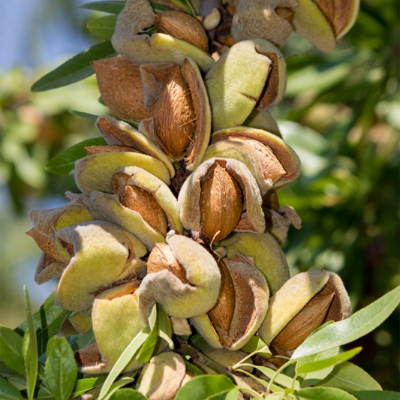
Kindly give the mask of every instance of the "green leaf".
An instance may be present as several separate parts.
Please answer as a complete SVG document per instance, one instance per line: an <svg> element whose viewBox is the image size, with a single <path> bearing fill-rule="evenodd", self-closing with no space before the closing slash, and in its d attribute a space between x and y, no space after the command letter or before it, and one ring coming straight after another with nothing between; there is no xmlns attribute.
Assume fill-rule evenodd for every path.
<svg viewBox="0 0 400 400"><path fill-rule="evenodd" d="M45 367L45 373L47 385L54 397L58 400L68 400L68 399L74 388L77 375L77 366L74 358L74 354L70 346L65 338L61 338L53 337L49 342L47 348L47 357Z"/></svg>
<svg viewBox="0 0 400 400"><path fill-rule="evenodd" d="M230 393L236 387L229 378L223 375L202 375L192 379L182 387L178 391L174 400L207 400L211 399L216 400L228 399L231 400Z"/></svg>
<svg viewBox="0 0 400 400"><path fill-rule="evenodd" d="M79 117L96 121L99 116L99 115L88 113L76 110L70 110L70 113L74 115Z"/></svg>
<svg viewBox="0 0 400 400"><path fill-rule="evenodd" d="M240 368L247 367L251 368L251 367L255 368L263 374L270 379L271 379L275 376L276 372L276 371L270 368L262 366L250 364L241 364ZM287 388L289 388L293 386L293 378L290 377L282 373L280 373L274 378L274 382L278 384ZM299 390L300 386L300 385L298 381L294 381L294 388Z"/></svg>
<svg viewBox="0 0 400 400"><path fill-rule="evenodd" d="M26 286L24 286L25 297L26 303L26 309L28 329L25 333L23 340L22 351L25 363L25 369L27 381L27 391L28 399L31 400L33 399L37 378L38 368L38 364L37 343L33 319L31 309L31 305L28 290Z"/></svg>
<svg viewBox="0 0 400 400"><path fill-rule="evenodd" d="M305 373L309 373L321 370L338 364L348 360L352 358L356 355L362 351L362 347L358 347L331 357L327 358L306 363L299 365L296 368L297 373L301 374Z"/></svg>
<svg viewBox="0 0 400 400"><path fill-rule="evenodd" d="M400 285L398 287L363 309L357 312L347 319L329 325L310 336L296 349L292 356L292 359L297 359L349 343L356 340L372 331L378 326L392 313L399 303L400 299Z"/></svg>
<svg viewBox="0 0 400 400"><path fill-rule="evenodd" d="M157 304L158 314L157 312L158 326L158 336L166 341L170 349L174 349L174 344L171 338L173 333L172 332L172 328L170 319L168 315L160 304Z"/></svg>
<svg viewBox="0 0 400 400"><path fill-rule="evenodd" d="M114 382L110 389L108 393L105 397L104 400L109 400L115 392L116 392L122 387L133 382L135 380L131 377L124 377L122 378L116 382Z"/></svg>
<svg viewBox="0 0 400 400"><path fill-rule="evenodd" d="M110 390L113 383L118 376L124 369L132 359L135 354L146 340L150 332L150 328L146 327L140 331L126 348L119 358L114 366L108 375L106 380L104 383L99 396L99 400L101 400L105 398Z"/></svg>
<svg viewBox="0 0 400 400"><path fill-rule="evenodd" d="M125 1L96 1L94 2L86 3L79 6L79 8L84 9L96 11L104 12L112 14L119 14L122 10L124 7L126 3Z"/></svg>
<svg viewBox="0 0 400 400"><path fill-rule="evenodd" d="M6 366L22 375L25 375L25 370L24 361L22 353L22 337L17 333L11 329L4 326L0 325L0 357Z"/></svg>
<svg viewBox="0 0 400 400"><path fill-rule="evenodd" d="M70 398L74 398L80 396L90 390L97 387L101 386L104 382L106 378L107 377L100 376L102 377L90 378L86 378L77 380L74 389L73 393Z"/></svg>
<svg viewBox="0 0 400 400"><path fill-rule="evenodd" d="M199 368L195 365L191 363L186 360L184 360L186 365L186 372L191 375L204 375L204 372Z"/></svg>
<svg viewBox="0 0 400 400"><path fill-rule="evenodd" d="M299 390L295 394L299 399L316 400L356 400L356 398L350 394L346 392L336 388L326 388L319 387L315 388L307 388Z"/></svg>
<svg viewBox="0 0 400 400"><path fill-rule="evenodd" d="M298 360L296 364L296 372L297 368L308 363L329 358L338 355L340 351L340 347L336 347L326 351L309 356L304 357ZM319 381L327 377L333 370L335 366L331 366L315 372L302 375L304 381L301 387L310 386L309 382ZM316 331L312 332L315 333Z"/></svg>
<svg viewBox="0 0 400 400"><path fill-rule="evenodd" d="M268 358L270 358L272 354L270 353L265 350L269 348L268 347L262 340L259 336L253 336L247 344L239 350L246 352L247 353L252 353L257 352L256 354L263 357Z"/></svg>
<svg viewBox="0 0 400 400"><path fill-rule="evenodd" d="M64 322L71 314L71 312L64 309L55 304L54 299L57 292L53 292L45 301L37 312L33 316L34 325L36 329L36 333L38 348L38 354L41 355L46 351L47 344L50 338L58 334L61 327ZM14 330L22 335L23 335L29 325L26 320Z"/></svg>
<svg viewBox="0 0 400 400"><path fill-rule="evenodd" d="M115 30L116 22L117 18L114 14L109 16L106 16L97 18L90 20L87 24L87 28L91 34L97 38L97 39L102 40L111 41L113 35Z"/></svg>
<svg viewBox="0 0 400 400"><path fill-rule="evenodd" d="M130 389L120 389L115 392L110 398L110 400L147 400L147 398L141 394L141 393L136 390Z"/></svg>
<svg viewBox="0 0 400 400"><path fill-rule="evenodd" d="M370 390L378 391L382 389L379 383L374 379L365 371L361 368L349 362L342 363L344 364L336 366L330 374L322 381L315 383L316 386L333 387L339 388L347 391Z"/></svg>
<svg viewBox="0 0 400 400"><path fill-rule="evenodd" d="M126 1L94 1L96 2L86 3L79 6L79 8L96 11L106 12L112 14L119 14L125 6ZM158 14L162 12L171 10L169 7L156 3L149 2L153 8L153 11Z"/></svg>
<svg viewBox="0 0 400 400"><path fill-rule="evenodd" d="M74 83L88 77L94 73L94 69L91 65L92 61L110 57L116 55L115 51L110 42L106 41L94 45L73 57L34 83L31 89L34 92L44 91L61 87Z"/></svg>
<svg viewBox="0 0 400 400"><path fill-rule="evenodd" d="M91 329L82 335L77 335L77 339L71 346L74 352L75 351L85 348L91 344L95 343L95 338L94 333L92 329Z"/></svg>
<svg viewBox="0 0 400 400"><path fill-rule="evenodd" d="M352 392L353 395L359 400L399 400L399 396L400 397L398 392L378 391L358 391L356 392Z"/></svg>
<svg viewBox="0 0 400 400"><path fill-rule="evenodd" d="M148 362L152 356L157 344L158 338L158 319L157 306L158 305L154 304L151 310L149 318L149 322L151 330L149 335L144 343L141 347L136 358L139 362L144 363Z"/></svg>
<svg viewBox="0 0 400 400"><path fill-rule="evenodd" d="M22 400L23 398L18 390L6 380L4 378L0 377L0 398L3 400Z"/></svg>
<svg viewBox="0 0 400 400"><path fill-rule="evenodd" d="M85 147L89 146L106 145L106 141L102 138L95 138L93 139L88 139L78 143L65 150L52 159L46 163L45 168L49 172L59 175L68 175L74 169L76 160L86 157Z"/></svg>

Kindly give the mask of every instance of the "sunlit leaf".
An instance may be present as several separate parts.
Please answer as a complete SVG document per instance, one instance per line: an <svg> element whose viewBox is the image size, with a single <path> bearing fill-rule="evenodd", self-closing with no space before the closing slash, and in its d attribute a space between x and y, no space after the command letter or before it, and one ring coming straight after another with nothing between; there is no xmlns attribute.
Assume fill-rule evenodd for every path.
<svg viewBox="0 0 400 400"><path fill-rule="evenodd" d="M335 388L325 388L319 387L321 388L307 388L299 390L295 393L298 398L302 400L332 400L358 400L354 396L342 390Z"/></svg>
<svg viewBox="0 0 400 400"><path fill-rule="evenodd" d="M140 331L126 348L117 361L111 371L108 375L106 380L104 383L99 396L99 400L101 400L105 398L109 392L115 380L118 376L124 369L132 359L135 354L146 340L150 332L150 328L146 327Z"/></svg>
<svg viewBox="0 0 400 400"><path fill-rule="evenodd" d="M31 89L34 92L38 92L53 89L71 84L86 78L94 73L94 69L91 65L92 61L109 57L115 55L115 51L110 42L106 41L94 45L73 57L55 69L44 76L35 83L33 85Z"/></svg>
<svg viewBox="0 0 400 400"><path fill-rule="evenodd" d="M223 375L202 375L192 379L182 387L178 391L174 400L207 400L216 399L221 400L226 399L232 400L237 399L239 395L239 391L237 391L237 397L235 392L231 392L235 390L235 386L229 378Z"/></svg>
<svg viewBox="0 0 400 400"><path fill-rule="evenodd" d="M70 396L73 398L80 396L88 391L101 386L104 382L106 378L105 376L99 376L101 377L90 378L86 378L77 380L74 389L73 394Z"/></svg>
<svg viewBox="0 0 400 400"><path fill-rule="evenodd" d="M358 391L356 392L352 392L353 395L359 400L399 400L399 396L400 397L398 392L380 391Z"/></svg>
<svg viewBox="0 0 400 400"><path fill-rule="evenodd" d="M356 365L349 362L336 366L333 370L325 379L318 382L314 382L314 385L319 386L334 387L349 391L359 391L371 390L378 391L383 389L378 382L374 379L364 370Z"/></svg>
<svg viewBox="0 0 400 400"><path fill-rule="evenodd" d="M118 389L110 398L110 400L146 400L147 398L141 394L141 393L136 390L130 389Z"/></svg>
<svg viewBox="0 0 400 400"><path fill-rule="evenodd" d="M74 388L77 375L77 366L72 349L65 338L61 338L53 337L49 342L47 348L47 357L45 367L45 373L47 385L54 397L58 400L68 400Z"/></svg>
<svg viewBox="0 0 400 400"><path fill-rule="evenodd" d="M332 324L324 328L307 338L295 351L292 356L292 359L297 359L349 343L369 333L382 323L394 310L400 302L400 285L398 287L385 295L368 306L357 312L347 319Z"/></svg>
<svg viewBox="0 0 400 400"><path fill-rule="evenodd" d="M305 373L309 373L325 369L329 367L334 366L340 363L347 361L352 358L356 355L362 351L362 347L357 347L357 348L347 351L331 357L312 361L306 362L296 366L297 373L301 374ZM299 359L299 363L300 361L303 359Z"/></svg>
<svg viewBox="0 0 400 400"><path fill-rule="evenodd" d="M157 304L158 314L157 313L158 325L158 333L159 337L166 341L169 347L172 349L174 348L174 344L171 338L172 336L172 328L170 319L168 315L160 304Z"/></svg>
<svg viewBox="0 0 400 400"><path fill-rule="evenodd" d="M296 381L294 383L292 378L282 373L279 373L275 378L276 371L270 368L263 366L256 365L250 364L243 364L242 363L241 368L246 367L252 368L251 367L255 368L263 374L270 379L274 378L274 382L282 386L289 388L293 386L293 384L295 389L299 389L300 387L299 383L300 382Z"/></svg>

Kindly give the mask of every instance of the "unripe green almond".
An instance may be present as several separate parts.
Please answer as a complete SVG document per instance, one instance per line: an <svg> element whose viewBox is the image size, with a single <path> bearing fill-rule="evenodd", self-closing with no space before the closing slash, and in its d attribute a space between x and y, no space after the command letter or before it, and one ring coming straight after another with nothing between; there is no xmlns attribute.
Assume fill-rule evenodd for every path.
<svg viewBox="0 0 400 400"><path fill-rule="evenodd" d="M90 316L84 313L77 313L75 314L69 318L69 320L73 326L78 332L78 333L83 334L90 330L92 327L92 321Z"/></svg>
<svg viewBox="0 0 400 400"><path fill-rule="evenodd" d="M336 46L336 38L332 26L323 14L316 3L312 0L297 0L298 4L294 9L294 12L292 24L296 33L310 41L315 46L321 50L326 51L332 51Z"/></svg>
<svg viewBox="0 0 400 400"><path fill-rule="evenodd" d="M166 241L172 251L173 255L177 261L186 272L186 276L188 283L182 281L170 271L166 270L147 274L143 280L138 293L140 310L143 317L146 321L151 307L155 302L162 304L166 312L173 317L184 318L189 318L198 315L204 314L214 306L218 297L221 278L220 272L214 259L210 253L198 243L184 236L171 233L167 235Z"/></svg>
<svg viewBox="0 0 400 400"><path fill-rule="evenodd" d="M133 275L141 275L145 269L145 264L140 258L146 254L147 250L143 243L130 233L115 225L102 221L91 221L64 228L57 232L56 237L73 246L74 254L61 277L57 290L56 303L67 310L76 311L85 311L89 309L98 290Z"/></svg>
<svg viewBox="0 0 400 400"><path fill-rule="evenodd" d="M95 299L91 315L93 323L93 329L98 349L98 355L99 361L94 362L90 362L84 354L91 349L87 348L80 351L80 371L87 374L97 374L109 372L125 349L136 335L146 326L140 316L138 308L137 297L134 292L138 284L133 286L131 281L120 286L104 291ZM132 371L140 368L144 365L134 360L129 363L124 370L124 372Z"/></svg>
<svg viewBox="0 0 400 400"><path fill-rule="evenodd" d="M199 66L204 71L208 71L215 62L206 52L187 42L176 38L170 35L161 33L156 33L151 36L139 33L139 32L155 25L155 15L150 4L147 0L128 0L123 10L118 17L115 31L112 40L113 47L122 56L138 64L143 64L157 62L170 61L182 65L187 57L192 58Z"/></svg>
<svg viewBox="0 0 400 400"><path fill-rule="evenodd" d="M268 132L272 133L277 136L281 138L282 137L280 132L279 127L276 121L272 116L269 111L264 110L260 110L254 109L243 124L245 126L257 129L261 129Z"/></svg>
<svg viewBox="0 0 400 400"><path fill-rule="evenodd" d="M280 101L285 91L286 83L286 65L283 57L277 48L270 43L262 39L254 39L237 43L224 53L206 76L205 81L209 96L213 120L213 131L234 126L242 125L256 106L263 109L267 109Z"/></svg>
<svg viewBox="0 0 400 400"><path fill-rule="evenodd" d="M89 194L94 191L100 191L108 193L112 193L111 186L111 182L112 176L118 169L131 166L137 166L151 173L168 185L170 182L170 175L164 163L148 155L130 152L110 152L91 155L79 160L75 164L75 180L78 187L83 193Z"/></svg>
<svg viewBox="0 0 400 400"><path fill-rule="evenodd" d="M218 243L227 249L227 257L231 257L234 253L239 253L243 255L254 259L254 264L265 277L272 295L277 292L290 277L289 268L284 254L280 246L272 236L268 233L261 234L243 233L238 233L229 238Z"/></svg>

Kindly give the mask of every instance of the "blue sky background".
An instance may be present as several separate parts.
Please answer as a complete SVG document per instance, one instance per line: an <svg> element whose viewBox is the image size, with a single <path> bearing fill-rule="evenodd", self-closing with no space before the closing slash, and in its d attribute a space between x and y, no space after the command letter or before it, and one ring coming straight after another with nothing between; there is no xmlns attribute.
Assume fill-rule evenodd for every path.
<svg viewBox="0 0 400 400"><path fill-rule="evenodd" d="M79 52L90 46L90 39L82 34L82 30L76 28L77 24L83 26L89 13L85 10L79 10L76 6L85 2L84 0L14 0L10 1L0 1L0 73L18 66L31 68L40 65L54 63L67 55Z"/></svg>

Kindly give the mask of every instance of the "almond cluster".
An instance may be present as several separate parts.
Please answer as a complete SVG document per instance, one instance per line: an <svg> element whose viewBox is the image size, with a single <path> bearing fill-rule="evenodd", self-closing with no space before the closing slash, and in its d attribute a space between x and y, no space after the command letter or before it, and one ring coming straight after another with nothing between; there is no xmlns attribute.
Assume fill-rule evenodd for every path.
<svg viewBox="0 0 400 400"><path fill-rule="evenodd" d="M332 272L312 270L291 277L282 247L285 243L289 226L301 229L301 220L293 208L279 205L278 192L300 176L300 161L296 153L281 137L278 126L268 111L283 98L286 85L286 62L279 49L293 30L321 49L329 51L351 26L357 12L357 2L302 0L254 0L230 1L209 11L204 3L197 5L198 19L171 5L171 10L156 15L147 0L129 0L119 15L112 43L119 56L93 62L101 97L114 116L101 115L95 126L108 145L86 147L87 155L75 163L74 178L80 193L66 193L68 204L56 209L29 212L34 227L28 232L43 252L36 270L35 279L39 285L51 279L59 279L55 303L74 313L70 321L81 334L93 328L96 342L75 354L82 373L94 374L109 372L131 340L149 323L149 314L154 304L159 303L171 318L175 335L200 334L210 347L208 357L223 364L242 356L240 350L255 335L259 335L274 355L288 357L317 328L326 322L342 320L350 315L350 300L340 278ZM180 386L192 377L179 355L160 346L158 354L143 369L137 388L151 399L172 399ZM126 372L144 367L133 359ZM150 27L157 33L145 34Z"/></svg>

